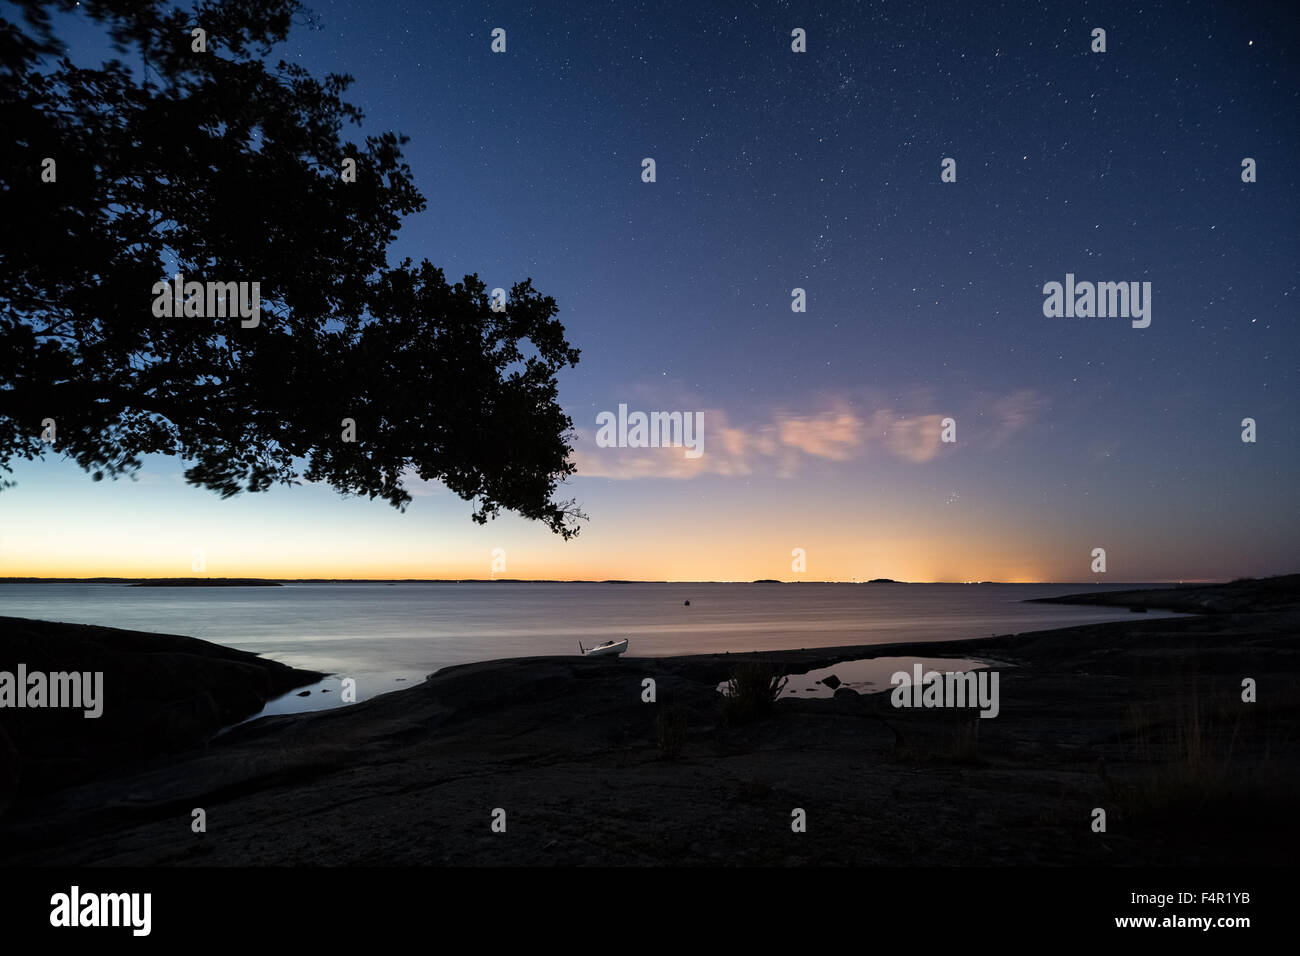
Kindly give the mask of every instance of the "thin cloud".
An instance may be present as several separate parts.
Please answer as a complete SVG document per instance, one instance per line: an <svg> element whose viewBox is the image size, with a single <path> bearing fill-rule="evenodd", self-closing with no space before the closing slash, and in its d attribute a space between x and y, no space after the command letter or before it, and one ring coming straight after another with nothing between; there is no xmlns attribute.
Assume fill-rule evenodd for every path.
<svg viewBox="0 0 1300 956"><path fill-rule="evenodd" d="M703 456L689 460L681 447L637 448L597 447L594 428L576 428L574 459L579 477L600 477L621 480L648 478L687 479L708 475L739 476L758 474L792 477L805 465L815 461L846 462L877 453L918 465L935 459L941 448L942 421L949 415L926 410L906 415L891 407L857 411L847 397L828 398L821 411L801 412L780 409L770 412L766 420L746 425L733 425L725 410L704 408ZM1031 424L1046 404L1032 391L1024 390L979 404L989 409L993 428L984 430L991 444L999 444ZM694 409L679 400L671 405L647 400L644 409Z"/></svg>

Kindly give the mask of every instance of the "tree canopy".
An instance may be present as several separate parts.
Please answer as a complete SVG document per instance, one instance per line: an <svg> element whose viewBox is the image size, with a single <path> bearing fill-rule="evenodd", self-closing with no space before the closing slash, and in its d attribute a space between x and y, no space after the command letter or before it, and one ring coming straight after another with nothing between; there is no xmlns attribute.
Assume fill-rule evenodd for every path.
<svg viewBox="0 0 1300 956"><path fill-rule="evenodd" d="M557 373L580 355L566 340L555 301L522 280L497 304L477 275L452 284L431 262L389 264L386 254L403 217L426 208L401 153L407 138L391 132L346 140L344 127L361 125L361 113L343 99L352 77L332 74L316 79L295 63L268 63L271 50L306 13L295 0L216 0L186 12L149 0L24 0L21 24L0 19L0 123L7 140L0 166L0 444L0 469L53 452L69 456L97 479L136 472L148 453L185 458L187 481L227 496L307 479L405 508L410 477L439 481L474 505L474 521L512 510L569 538L582 517L574 502L557 500L558 486L572 473L571 422L557 403ZM158 316L156 287L179 273L185 283L258 283L259 318L245 321L209 296ZM92 67L76 62L56 36L58 23L74 9L100 27L117 55ZM355 160L355 176L345 176L345 159Z"/></svg>

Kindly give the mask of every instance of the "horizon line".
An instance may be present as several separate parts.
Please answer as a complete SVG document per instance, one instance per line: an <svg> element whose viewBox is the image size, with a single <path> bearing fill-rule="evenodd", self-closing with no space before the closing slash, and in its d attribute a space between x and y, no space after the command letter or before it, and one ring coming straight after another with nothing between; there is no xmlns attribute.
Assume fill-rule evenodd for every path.
<svg viewBox="0 0 1300 956"><path fill-rule="evenodd" d="M0 584L25 583L116 583L173 582L187 584L237 582L286 584L295 583L466 584L503 584L520 583L539 584L784 584L833 584L856 585L880 584L917 585L973 585L986 584L1009 585L1138 585L1225 584L1235 580L1252 580L1248 577L1230 579L1210 578L1161 579L1106 582L1101 580L1087 581L1008 581L988 580L966 581L905 581L890 579L872 579L861 581L854 579L789 580L765 578L757 579L579 579L471 578L364 578L348 577L300 578L278 577L194 577L98 576L82 577L0 576Z"/></svg>

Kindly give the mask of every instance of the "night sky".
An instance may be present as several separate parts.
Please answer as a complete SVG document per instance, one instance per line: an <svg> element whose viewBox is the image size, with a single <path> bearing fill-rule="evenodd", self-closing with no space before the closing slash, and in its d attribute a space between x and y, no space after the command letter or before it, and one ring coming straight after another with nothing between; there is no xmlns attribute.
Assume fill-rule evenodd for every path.
<svg viewBox="0 0 1300 956"><path fill-rule="evenodd" d="M310 486L229 500L183 484L180 462L150 459L138 480L99 483L57 458L16 467L18 486L1 497L0 574L185 574L199 546L213 576L488 577L491 549L506 549L509 577L694 579L1189 580L1293 572L1300 537L1297 349L1300 86L1288 5L1232 4L586 4L314 3L319 29L298 28L275 54L320 72L351 72L368 133L391 129L412 137L404 151L429 209L407 221L389 257L428 258L454 278L475 271L493 288L526 278L555 299L581 362L561 377L561 400L576 424L579 473L568 491L592 518L572 543L511 515L481 528L469 522L470 506L438 487L420 487L408 513ZM688 461L679 449L596 448L596 415L623 403L631 409L704 411L704 456ZM1045 318L1043 285L1075 280L1152 283L1151 327L1134 329L1127 318ZM937 441L942 418L956 419L956 443ZM1090 572L1094 547L1107 549L1107 574ZM1256 159L1258 182L1242 183L1242 158ZM1105 28L1107 53L1091 53L1093 27ZM807 572L791 572L791 549L806 549ZM507 30L507 52L490 52L494 27ZM807 290L807 313L791 312L793 288ZM956 183L940 182L943 158L956 159ZM807 53L790 51L794 28L807 30ZM655 159L657 182L641 182L642 158ZM1241 441L1244 417L1257 421L1258 441Z"/></svg>

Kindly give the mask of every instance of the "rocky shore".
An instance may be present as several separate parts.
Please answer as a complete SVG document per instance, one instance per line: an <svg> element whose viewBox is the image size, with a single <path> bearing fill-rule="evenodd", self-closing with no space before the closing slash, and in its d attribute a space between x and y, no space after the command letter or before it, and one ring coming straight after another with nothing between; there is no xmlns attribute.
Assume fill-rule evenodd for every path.
<svg viewBox="0 0 1300 956"><path fill-rule="evenodd" d="M219 729L257 713L267 701L324 676L198 639L93 626L0 617L0 674L14 674L20 666L28 672L101 675L105 704L100 715L87 718L83 710L0 706L0 812L15 802L38 800L45 793L88 780L155 755L183 752L204 745Z"/></svg>
<svg viewBox="0 0 1300 956"><path fill-rule="evenodd" d="M1187 618L1146 619L966 641L643 659L551 657L491 661L443 669L421 684L338 710L263 718L235 728L203 747L112 766L94 778L16 805L0 821L0 862L10 865L583 864L656 865L1289 864L1298 831L1292 806L1300 769L1299 575L1254 587L1254 596ZM725 714L716 686L756 659L790 675L860 658L911 655L999 661L1001 710L985 721L970 710L902 710L891 706L889 686L863 696L843 687L832 699L778 699L767 713L742 721ZM1209 595L1185 589L1094 596L1094 603L1185 609L1232 595L1220 585ZM204 809L207 832L192 832L192 813ZM303 675L266 672L265 680L293 681ZM35 625L0 618L0 630ZM1254 702L1243 700L1245 679L1252 681ZM1096 810L1105 810L1105 831L1096 831ZM791 827L801 809L807 832Z"/></svg>
<svg viewBox="0 0 1300 956"><path fill-rule="evenodd" d="M1294 609L1300 601L1300 575L1286 575L1262 579L1242 579L1224 584L1180 585L1168 588L1088 593L1041 599L1033 599L1028 603L1049 603L1122 607L1138 610L1162 610L1206 614L1231 613L1258 613Z"/></svg>

